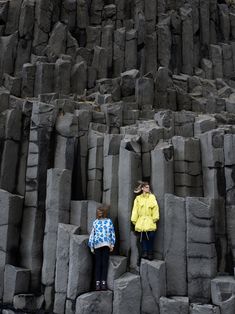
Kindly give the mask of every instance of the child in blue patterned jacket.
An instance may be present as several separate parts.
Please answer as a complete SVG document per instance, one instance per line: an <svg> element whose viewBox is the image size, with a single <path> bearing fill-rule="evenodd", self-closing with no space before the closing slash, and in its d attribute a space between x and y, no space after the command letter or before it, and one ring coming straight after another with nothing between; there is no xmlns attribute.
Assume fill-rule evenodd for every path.
<svg viewBox="0 0 235 314"><path fill-rule="evenodd" d="M113 224L111 220L107 216L108 206L102 205L97 208L96 215L96 219L93 223L93 225L88 244L91 250L95 255L95 269L96 289L97 291L102 290L107 290L107 278L109 258L109 253L113 251L114 246L115 242L115 233Z"/></svg>

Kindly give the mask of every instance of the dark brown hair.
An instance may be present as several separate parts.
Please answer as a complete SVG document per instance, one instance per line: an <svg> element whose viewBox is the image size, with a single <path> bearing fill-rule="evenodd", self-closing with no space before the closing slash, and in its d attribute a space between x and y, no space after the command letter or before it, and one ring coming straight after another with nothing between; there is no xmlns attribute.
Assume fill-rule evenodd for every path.
<svg viewBox="0 0 235 314"><path fill-rule="evenodd" d="M145 185L149 185L149 182L147 181L138 181L138 185L135 189L134 192L135 194L139 194L142 193L142 189Z"/></svg>
<svg viewBox="0 0 235 314"><path fill-rule="evenodd" d="M99 206L96 211L96 217L97 219L101 217L98 216L98 212L101 212L102 214L102 218L107 218L108 214L108 211L110 206L106 205L107 204L103 204Z"/></svg>

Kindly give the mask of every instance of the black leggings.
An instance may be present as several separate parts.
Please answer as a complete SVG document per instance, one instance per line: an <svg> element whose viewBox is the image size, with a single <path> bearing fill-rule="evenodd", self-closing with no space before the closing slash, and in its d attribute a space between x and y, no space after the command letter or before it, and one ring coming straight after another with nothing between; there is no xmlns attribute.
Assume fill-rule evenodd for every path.
<svg viewBox="0 0 235 314"><path fill-rule="evenodd" d="M109 255L110 249L108 246L104 246L94 250L95 252L95 280L98 281L106 281L107 279L108 268L109 260Z"/></svg>

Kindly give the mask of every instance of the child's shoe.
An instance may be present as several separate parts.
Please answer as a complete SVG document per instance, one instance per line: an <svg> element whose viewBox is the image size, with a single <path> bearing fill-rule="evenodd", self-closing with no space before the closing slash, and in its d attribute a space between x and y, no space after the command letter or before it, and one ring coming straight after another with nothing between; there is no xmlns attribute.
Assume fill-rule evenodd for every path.
<svg viewBox="0 0 235 314"><path fill-rule="evenodd" d="M96 281L96 285L95 289L96 291L100 291L101 289L100 285L100 281Z"/></svg>
<svg viewBox="0 0 235 314"><path fill-rule="evenodd" d="M105 290L103 291L107 290L107 286L106 281L102 281L101 284L101 290Z"/></svg>
<svg viewBox="0 0 235 314"><path fill-rule="evenodd" d="M142 256L141 257L145 259L149 258L148 257L147 251L143 251Z"/></svg>

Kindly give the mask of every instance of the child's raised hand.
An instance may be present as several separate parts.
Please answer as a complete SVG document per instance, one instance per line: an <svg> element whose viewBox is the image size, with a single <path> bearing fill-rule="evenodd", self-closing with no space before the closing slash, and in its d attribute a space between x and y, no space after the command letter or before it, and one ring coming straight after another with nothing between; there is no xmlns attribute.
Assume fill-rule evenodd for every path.
<svg viewBox="0 0 235 314"><path fill-rule="evenodd" d="M110 252L114 251L113 250L113 246L110 246Z"/></svg>

